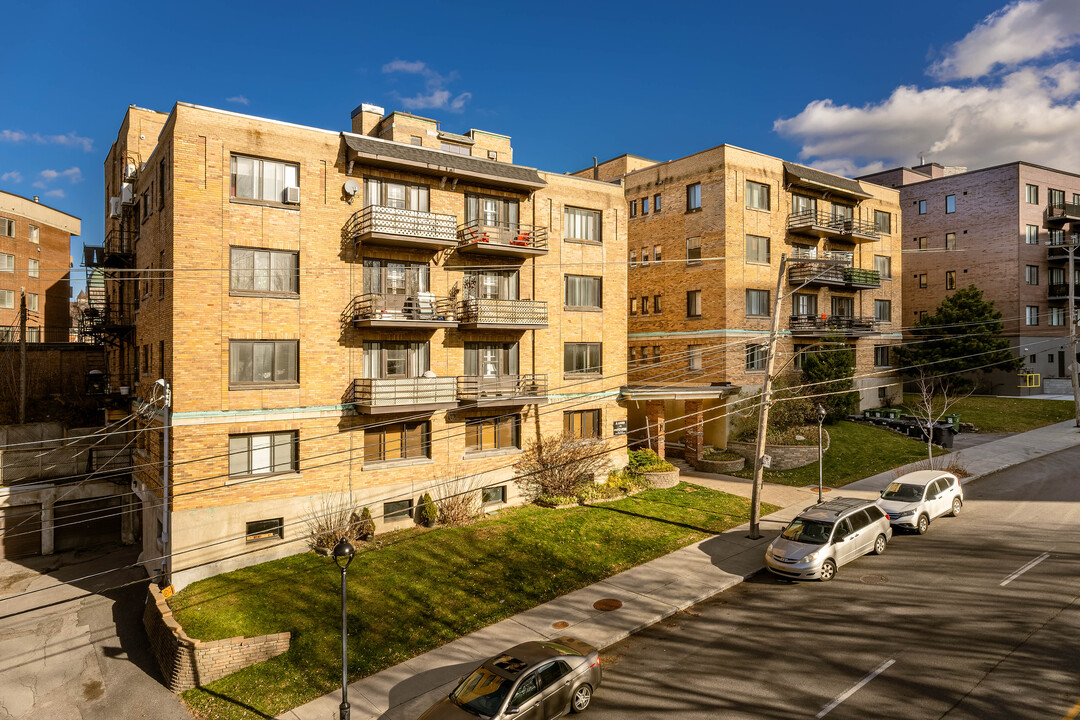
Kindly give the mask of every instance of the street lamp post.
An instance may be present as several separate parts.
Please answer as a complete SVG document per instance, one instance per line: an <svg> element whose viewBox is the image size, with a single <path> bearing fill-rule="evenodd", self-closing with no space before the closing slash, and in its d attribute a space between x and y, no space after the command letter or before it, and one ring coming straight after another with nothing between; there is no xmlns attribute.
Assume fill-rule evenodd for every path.
<svg viewBox="0 0 1080 720"><path fill-rule="evenodd" d="M823 502L823 453L822 430L822 425L827 413L823 405L818 404L816 412L819 423L819 476L818 499L819 503Z"/></svg>
<svg viewBox="0 0 1080 720"><path fill-rule="evenodd" d="M342 701L339 707L339 720L349 720L350 714L350 708L347 698L348 673L347 666L347 626L346 593L347 586L346 575L347 569L355 555L355 549L347 540L343 539L334 547L333 554L335 562L341 570L341 636L342 664L341 668L342 676Z"/></svg>

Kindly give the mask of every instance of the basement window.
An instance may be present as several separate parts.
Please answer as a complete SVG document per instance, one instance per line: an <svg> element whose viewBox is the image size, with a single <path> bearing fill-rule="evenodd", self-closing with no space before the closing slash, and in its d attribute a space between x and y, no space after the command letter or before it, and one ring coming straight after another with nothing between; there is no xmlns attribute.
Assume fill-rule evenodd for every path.
<svg viewBox="0 0 1080 720"><path fill-rule="evenodd" d="M265 541L279 540L283 539L283 518L273 518L247 522L245 542L249 544Z"/></svg>

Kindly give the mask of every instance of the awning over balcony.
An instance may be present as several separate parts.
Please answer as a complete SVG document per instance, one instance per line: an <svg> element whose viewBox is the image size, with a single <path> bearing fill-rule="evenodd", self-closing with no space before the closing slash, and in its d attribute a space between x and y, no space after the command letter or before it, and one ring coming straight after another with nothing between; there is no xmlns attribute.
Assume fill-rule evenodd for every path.
<svg viewBox="0 0 1080 720"><path fill-rule="evenodd" d="M784 162L786 179L789 184L805 187L835 196L845 197L858 201L871 198L871 194L867 193L859 181L828 173L792 163Z"/></svg>
<svg viewBox="0 0 1080 720"><path fill-rule="evenodd" d="M534 168L460 155L348 133L341 133L349 150L347 159L369 165L386 167L429 175L461 179L471 183L500 188L530 192L547 186Z"/></svg>

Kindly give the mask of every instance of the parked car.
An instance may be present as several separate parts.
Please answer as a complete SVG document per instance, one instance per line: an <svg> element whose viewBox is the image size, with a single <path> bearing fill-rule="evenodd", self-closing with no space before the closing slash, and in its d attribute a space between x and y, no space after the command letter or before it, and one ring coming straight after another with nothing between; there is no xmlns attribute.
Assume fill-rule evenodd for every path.
<svg viewBox="0 0 1080 720"><path fill-rule="evenodd" d="M795 518L767 548L765 558L768 569L779 576L796 579L817 579L828 581L834 577L838 568L867 553L882 554L893 534L888 518L884 512L871 501L854 498L839 497L807 508Z"/></svg>
<svg viewBox="0 0 1080 720"><path fill-rule="evenodd" d="M512 717L516 720L553 720L569 713L583 712L589 705L593 694L601 682L601 667L597 649L577 639L563 636L549 641L534 641L523 643L485 661L474 671L463 679L453 691L426 711L419 720L461 720L481 717L490 720L502 720Z"/></svg>
<svg viewBox="0 0 1080 720"><path fill-rule="evenodd" d="M920 534L925 534L931 521L946 514L955 516L960 513L963 503L963 489L957 478L953 473L931 470L922 470L903 475L885 489L877 503L888 515L890 521L894 526L914 530Z"/></svg>

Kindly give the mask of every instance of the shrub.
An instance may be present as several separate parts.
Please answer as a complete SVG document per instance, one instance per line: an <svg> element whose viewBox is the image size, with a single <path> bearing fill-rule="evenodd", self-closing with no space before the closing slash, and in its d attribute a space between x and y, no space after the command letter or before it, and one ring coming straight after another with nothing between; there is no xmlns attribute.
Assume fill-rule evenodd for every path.
<svg viewBox="0 0 1080 720"><path fill-rule="evenodd" d="M471 521L480 514L481 508L479 485L477 476L458 466L452 466L447 471L445 481L439 483L438 497L435 501L438 513L438 523L446 525L459 525Z"/></svg>
<svg viewBox="0 0 1080 720"><path fill-rule="evenodd" d="M309 504L304 516L303 521L307 535L307 544L311 549L331 550L342 538L354 543L358 540L357 516L351 505L347 493L323 495L318 501Z"/></svg>
<svg viewBox="0 0 1080 720"><path fill-rule="evenodd" d="M576 497L585 485L609 464L604 443L586 441L567 435L540 436L528 444L523 453L523 459L514 466L518 473L515 482L528 499L535 500L542 496Z"/></svg>
<svg viewBox="0 0 1080 720"><path fill-rule="evenodd" d="M741 459L743 457L736 453L726 450L722 451L716 448L711 447L706 449L703 456L705 460L714 461L733 461Z"/></svg>
<svg viewBox="0 0 1080 720"><path fill-rule="evenodd" d="M574 496L548 495L538 495L535 499L536 504L546 507L555 507L567 505L577 504L579 501L578 497Z"/></svg>
<svg viewBox="0 0 1080 720"><path fill-rule="evenodd" d="M641 450L633 450L629 451L629 458L627 469L632 473L657 472L662 472L675 470L675 466L665 460L661 459L656 452L650 449L645 449Z"/></svg>
<svg viewBox="0 0 1080 720"><path fill-rule="evenodd" d="M419 505L416 512L416 519L419 524L429 528L434 525L438 518L438 510L429 493L425 492L421 498Z"/></svg>
<svg viewBox="0 0 1080 720"><path fill-rule="evenodd" d="M365 506L358 517L354 511L350 519L354 530L354 534L357 539L364 540L370 539L374 536L376 528L372 515L369 508Z"/></svg>

